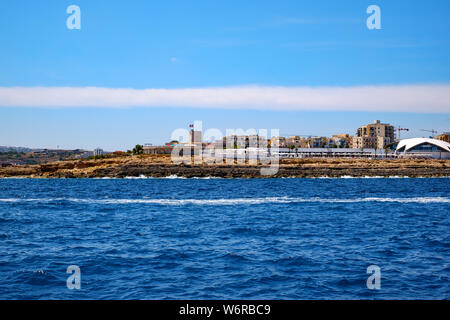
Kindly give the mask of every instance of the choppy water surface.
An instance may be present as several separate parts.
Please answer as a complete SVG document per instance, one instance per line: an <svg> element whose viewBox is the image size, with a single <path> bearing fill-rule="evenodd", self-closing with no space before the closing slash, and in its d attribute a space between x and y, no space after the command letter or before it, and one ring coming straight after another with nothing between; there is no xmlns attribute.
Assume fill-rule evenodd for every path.
<svg viewBox="0 0 450 320"><path fill-rule="evenodd" d="M196 179L50 180L0 179L0 299L308 299L449 299L450 204L449 179ZM381 269L381 290L369 290L366 286L368 265L378 265ZM68 265L78 265L81 270L81 290L69 290L66 286Z"/></svg>

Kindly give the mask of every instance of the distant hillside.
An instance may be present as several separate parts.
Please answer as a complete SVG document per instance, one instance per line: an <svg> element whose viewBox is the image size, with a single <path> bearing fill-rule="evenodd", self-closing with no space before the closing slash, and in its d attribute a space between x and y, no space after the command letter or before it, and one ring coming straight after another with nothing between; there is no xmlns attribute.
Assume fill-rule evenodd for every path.
<svg viewBox="0 0 450 320"><path fill-rule="evenodd" d="M33 151L37 149L34 149L23 147L4 146L3 146L0 146L0 153L13 151L18 152L24 152L24 153Z"/></svg>
<svg viewBox="0 0 450 320"><path fill-rule="evenodd" d="M26 165L39 164L57 161L66 160L70 160L83 157L91 155L90 153L84 150L79 149L73 150L60 150L38 149L34 149L19 147L0 147L0 165L10 164L13 165Z"/></svg>

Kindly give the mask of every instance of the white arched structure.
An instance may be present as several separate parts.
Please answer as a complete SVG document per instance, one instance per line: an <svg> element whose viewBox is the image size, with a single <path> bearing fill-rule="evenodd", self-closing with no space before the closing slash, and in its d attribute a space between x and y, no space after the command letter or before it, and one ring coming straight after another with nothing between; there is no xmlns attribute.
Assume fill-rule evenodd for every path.
<svg viewBox="0 0 450 320"><path fill-rule="evenodd" d="M420 156L434 158L450 159L450 143L443 141L435 139L427 138L413 138L401 140L398 144L396 149L396 153L399 154L414 156Z"/></svg>

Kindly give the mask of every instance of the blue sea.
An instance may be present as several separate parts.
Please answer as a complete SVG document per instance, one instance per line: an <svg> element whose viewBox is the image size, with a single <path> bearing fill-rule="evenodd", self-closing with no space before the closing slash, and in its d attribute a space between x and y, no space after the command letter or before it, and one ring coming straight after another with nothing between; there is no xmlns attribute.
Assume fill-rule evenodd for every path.
<svg viewBox="0 0 450 320"><path fill-rule="evenodd" d="M0 299L450 299L450 201L449 178L263 179L5 179L0 180ZM69 290L66 284L69 274L66 269L71 265L79 266L81 288ZM371 275L366 272L370 265L378 265L380 272L380 289L368 289L366 282Z"/></svg>

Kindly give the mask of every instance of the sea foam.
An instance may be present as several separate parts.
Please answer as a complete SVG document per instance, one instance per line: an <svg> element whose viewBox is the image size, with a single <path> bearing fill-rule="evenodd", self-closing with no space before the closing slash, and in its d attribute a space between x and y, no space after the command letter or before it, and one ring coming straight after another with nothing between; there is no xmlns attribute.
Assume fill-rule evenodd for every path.
<svg viewBox="0 0 450 320"><path fill-rule="evenodd" d="M173 205L212 205L216 206L225 205L245 205L266 204L311 203L358 203L373 202L396 203L450 203L450 198L444 197L419 197L403 198L377 197L355 198L344 199L332 198L321 198L317 197L311 198L279 197L267 197L263 198L234 198L228 199L224 198L218 199L92 199L70 198L47 198L43 199L21 198L14 198L0 199L0 203L48 203L57 204L63 202L89 204L117 205L140 204Z"/></svg>

